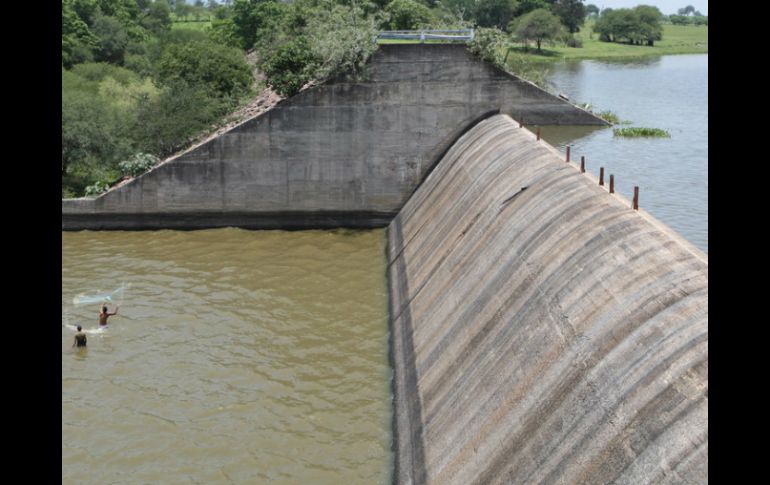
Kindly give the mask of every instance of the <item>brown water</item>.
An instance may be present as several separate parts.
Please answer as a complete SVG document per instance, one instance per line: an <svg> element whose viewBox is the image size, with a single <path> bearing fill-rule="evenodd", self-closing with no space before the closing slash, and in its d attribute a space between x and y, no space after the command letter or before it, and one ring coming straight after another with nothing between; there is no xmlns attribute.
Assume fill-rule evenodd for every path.
<svg viewBox="0 0 770 485"><path fill-rule="evenodd" d="M329 484L390 483L392 470L390 368L387 357L387 304L383 231L253 231L222 229L198 231L84 232L62 233L62 483L234 483ZM113 291L123 284L130 286L112 298L121 307L104 332L97 329L98 304L74 305L73 296ZM88 330L88 349L71 348L76 323Z"/></svg>

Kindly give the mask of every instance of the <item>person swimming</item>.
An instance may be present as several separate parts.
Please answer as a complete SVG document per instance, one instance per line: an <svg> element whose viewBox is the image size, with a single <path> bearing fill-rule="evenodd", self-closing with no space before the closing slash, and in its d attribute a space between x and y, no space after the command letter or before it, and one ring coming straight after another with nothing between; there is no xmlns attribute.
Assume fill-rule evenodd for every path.
<svg viewBox="0 0 770 485"><path fill-rule="evenodd" d="M101 309L99 316L99 324L101 328L107 325L107 321L108 317L112 316L117 314L119 307L116 305L115 312L111 313L108 312L108 308L106 304L104 304Z"/></svg>
<svg viewBox="0 0 770 485"><path fill-rule="evenodd" d="M86 334L82 330L82 326L78 325L77 328L77 332L74 337L73 347L77 346L78 347L87 347L87 338Z"/></svg>

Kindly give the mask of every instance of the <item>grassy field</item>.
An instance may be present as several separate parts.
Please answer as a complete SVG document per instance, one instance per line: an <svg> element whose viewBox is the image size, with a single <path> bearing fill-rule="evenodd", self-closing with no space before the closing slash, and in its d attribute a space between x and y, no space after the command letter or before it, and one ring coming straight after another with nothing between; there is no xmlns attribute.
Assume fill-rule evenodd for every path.
<svg viewBox="0 0 770 485"><path fill-rule="evenodd" d="M655 42L655 46L643 46L604 42L598 41L598 35L592 32L593 21L587 21L576 36L582 40L583 48L573 48L562 46L543 46L543 54L536 54L534 46L530 45L528 50L524 49L523 44L519 44L514 48L515 52L527 53L533 61L548 61L577 59L632 58L637 57L676 54L708 53L708 26L687 26L664 24L663 29L663 40Z"/></svg>

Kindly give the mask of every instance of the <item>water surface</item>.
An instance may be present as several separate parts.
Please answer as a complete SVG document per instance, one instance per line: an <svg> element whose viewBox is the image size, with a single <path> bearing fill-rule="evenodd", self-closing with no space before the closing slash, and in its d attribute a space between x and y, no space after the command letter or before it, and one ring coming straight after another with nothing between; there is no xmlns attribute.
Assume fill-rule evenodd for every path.
<svg viewBox="0 0 770 485"><path fill-rule="evenodd" d="M235 483L318 484L389 483L392 465L390 371L387 356L387 309L383 231L255 231L222 229L196 231L62 232L62 483ZM122 284L129 285L113 302L121 307L106 331L97 332L98 305L73 305L74 296L112 291ZM87 350L72 349L73 325L80 323L90 332Z"/></svg>
<svg viewBox="0 0 770 485"><path fill-rule="evenodd" d="M708 253L708 55L678 55L630 61L582 61L553 64L549 79L559 92L566 94L574 104L589 103L593 112L612 111L622 120L633 122L628 125L616 125L615 128L638 126L664 129L670 133L671 138L628 138L614 137L612 128L597 129L586 127L541 127L544 140L563 150L571 144L571 159L579 161L581 155L586 157L587 170L598 176L600 166L605 167L605 181L611 173L615 175L616 190L629 199L633 196L633 186L640 186L640 206L704 251Z"/></svg>

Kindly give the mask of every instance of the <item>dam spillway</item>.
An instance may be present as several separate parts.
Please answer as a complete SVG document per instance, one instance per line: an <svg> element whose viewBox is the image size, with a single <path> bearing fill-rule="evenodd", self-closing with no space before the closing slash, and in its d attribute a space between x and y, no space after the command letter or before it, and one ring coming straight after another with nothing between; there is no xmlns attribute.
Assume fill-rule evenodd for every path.
<svg viewBox="0 0 770 485"><path fill-rule="evenodd" d="M261 229L282 228L387 227L391 363L393 368L395 484L543 483L705 483L708 477L708 261L706 255L620 195L612 195L507 115L530 124L603 124L597 117L470 56L463 46L382 46L371 62L369 79L361 82L332 82L305 90L269 111L99 197L62 201L62 229L190 229L234 226Z"/></svg>
<svg viewBox="0 0 770 485"><path fill-rule="evenodd" d="M504 483L705 483L708 479L708 265L707 256L647 214L630 209L629 201L607 191L510 118L501 114L481 122L456 142L388 227L388 260L396 452L396 483L477 484Z"/></svg>

